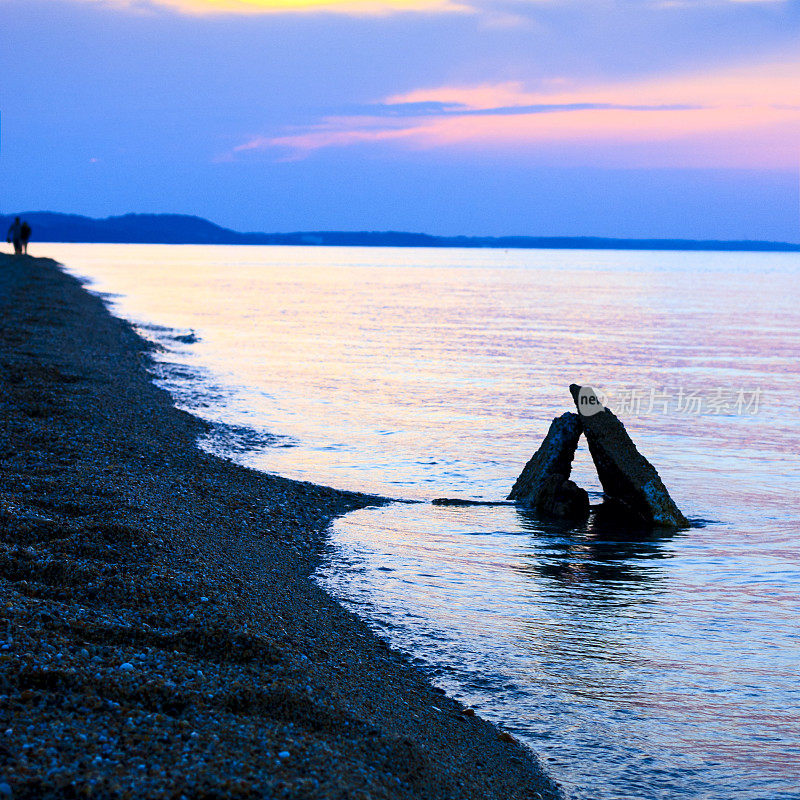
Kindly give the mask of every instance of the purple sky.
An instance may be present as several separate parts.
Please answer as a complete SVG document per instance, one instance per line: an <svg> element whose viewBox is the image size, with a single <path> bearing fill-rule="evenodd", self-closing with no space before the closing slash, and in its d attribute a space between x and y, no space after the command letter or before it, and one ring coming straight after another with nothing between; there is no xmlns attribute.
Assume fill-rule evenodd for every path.
<svg viewBox="0 0 800 800"><path fill-rule="evenodd" d="M478 0L82 0L1 0L0 66L2 129L0 212L46 209L103 216L131 211L194 213L240 230L390 229L449 234L599 235L635 237L751 238L800 241L800 0Z"/></svg>

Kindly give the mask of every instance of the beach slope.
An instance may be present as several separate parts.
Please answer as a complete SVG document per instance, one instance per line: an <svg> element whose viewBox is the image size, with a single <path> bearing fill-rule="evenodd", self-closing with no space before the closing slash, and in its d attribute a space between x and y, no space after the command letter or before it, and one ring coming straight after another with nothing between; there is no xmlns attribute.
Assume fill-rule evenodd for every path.
<svg viewBox="0 0 800 800"><path fill-rule="evenodd" d="M310 580L330 519L377 499L261 474L200 451L195 443L204 423L173 407L169 396L150 382L148 345L51 260L0 256L0 763L0 793L9 788L15 798L88 797L219 798L550 798L558 795L529 752L436 691L409 662L389 648Z"/></svg>

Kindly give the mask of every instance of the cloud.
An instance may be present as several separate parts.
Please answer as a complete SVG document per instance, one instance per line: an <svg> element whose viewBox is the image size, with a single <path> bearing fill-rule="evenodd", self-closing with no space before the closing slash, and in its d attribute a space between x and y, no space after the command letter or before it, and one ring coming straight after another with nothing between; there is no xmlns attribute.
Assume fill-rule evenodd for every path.
<svg viewBox="0 0 800 800"><path fill-rule="evenodd" d="M591 102L551 103L538 103L526 105L515 105L481 108L470 108L464 104L428 101L430 102L388 103L375 104L369 107L373 112L390 117L459 117L482 116L506 116L540 114L575 111L621 110L628 111L662 111L695 110L702 107L684 104L646 105L637 105Z"/></svg>
<svg viewBox="0 0 800 800"><path fill-rule="evenodd" d="M383 16L403 12L410 12L434 14L451 13L472 13L474 9L458 0L78 0L82 2L130 10L137 12L165 9L192 16L293 14L324 12L355 16Z"/></svg>
<svg viewBox="0 0 800 800"><path fill-rule="evenodd" d="M633 146L642 158L649 145L652 163L667 166L797 167L800 156L800 62L770 64L694 75L582 87L556 80L533 92L518 82L422 88L384 98L359 113L327 117L310 127L273 136L255 137L239 147L237 151L285 148L293 160L323 149L391 143L405 148L519 151L566 147L601 148L618 147L624 160L624 149ZM680 164L662 162L677 158Z"/></svg>

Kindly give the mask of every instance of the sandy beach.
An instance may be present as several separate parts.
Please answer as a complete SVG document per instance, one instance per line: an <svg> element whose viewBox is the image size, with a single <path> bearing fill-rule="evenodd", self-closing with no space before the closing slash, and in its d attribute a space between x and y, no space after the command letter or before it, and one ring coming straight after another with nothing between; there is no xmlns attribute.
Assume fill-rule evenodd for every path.
<svg viewBox="0 0 800 800"><path fill-rule="evenodd" d="M363 622L336 603L310 580L332 517L381 500L255 472L202 452L195 445L204 423L174 407L169 396L150 382L147 345L127 324L111 316L101 301L47 259L1 256L0 261L0 471L0 587L3 615L0 637L0 796L19 798L71 797L510 798L553 798L559 795L529 751L431 686L420 671L374 636Z"/></svg>

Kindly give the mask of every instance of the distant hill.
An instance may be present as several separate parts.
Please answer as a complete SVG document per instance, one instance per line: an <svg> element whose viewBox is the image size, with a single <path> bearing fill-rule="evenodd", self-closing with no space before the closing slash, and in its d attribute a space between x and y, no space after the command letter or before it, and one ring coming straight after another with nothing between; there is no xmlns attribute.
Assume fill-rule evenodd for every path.
<svg viewBox="0 0 800 800"><path fill-rule="evenodd" d="M512 236L496 237L466 236L446 237L404 232L353 232L331 231L283 233L243 233L222 227L202 218L186 215L164 214L129 214L101 219L51 212L23 212L19 215L29 222L33 230L32 240L37 242L193 244L364 246L494 248L509 249L598 249L651 250L783 251L800 253L800 245L781 242L665 239L623 239L588 237L542 237ZM0 215L0 233L5 233L12 221L14 215Z"/></svg>

